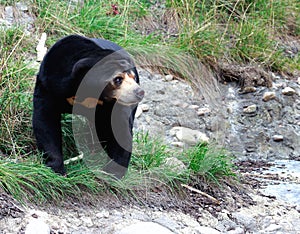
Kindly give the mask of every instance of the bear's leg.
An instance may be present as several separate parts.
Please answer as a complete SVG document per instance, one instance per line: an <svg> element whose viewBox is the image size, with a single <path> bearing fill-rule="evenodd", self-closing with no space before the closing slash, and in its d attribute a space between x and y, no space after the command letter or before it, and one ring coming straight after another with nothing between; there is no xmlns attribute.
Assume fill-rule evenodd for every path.
<svg viewBox="0 0 300 234"><path fill-rule="evenodd" d="M125 107L115 104L118 107L112 108L114 109L105 113L111 113L103 118L103 114L96 112L96 126L98 138L109 157L110 161L105 167L104 170L109 173L120 179L124 176L128 168L131 156L132 146L132 130L134 117L136 108L129 107Z"/></svg>
<svg viewBox="0 0 300 234"><path fill-rule="evenodd" d="M33 123L33 128L37 143L38 148L44 153L45 163L57 173L65 175L66 173L63 163L62 145L61 120L61 113L57 110L58 106L54 104L55 102L47 98L34 96L34 100Z"/></svg>

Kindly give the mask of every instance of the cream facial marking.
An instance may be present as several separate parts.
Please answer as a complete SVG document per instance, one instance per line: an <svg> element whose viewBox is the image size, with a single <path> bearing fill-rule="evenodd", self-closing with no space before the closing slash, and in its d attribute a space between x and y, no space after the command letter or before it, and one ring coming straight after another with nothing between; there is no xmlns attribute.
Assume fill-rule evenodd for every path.
<svg viewBox="0 0 300 234"><path fill-rule="evenodd" d="M115 89L113 92L113 96L116 97L117 101L121 104L126 105L130 105L135 104L139 102L143 99L144 95L144 90L138 85L134 79L135 78L135 74L131 71L130 73L122 73L117 75L113 80L113 87L114 85Z"/></svg>

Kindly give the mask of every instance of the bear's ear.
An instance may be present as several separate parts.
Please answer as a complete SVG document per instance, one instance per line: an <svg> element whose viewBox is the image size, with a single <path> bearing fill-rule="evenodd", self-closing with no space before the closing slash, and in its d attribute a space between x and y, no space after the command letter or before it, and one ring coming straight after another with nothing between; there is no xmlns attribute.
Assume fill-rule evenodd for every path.
<svg viewBox="0 0 300 234"><path fill-rule="evenodd" d="M96 59L94 58L85 58L81 59L73 65L71 77L75 79L82 78L83 78L90 69L95 65L96 61Z"/></svg>

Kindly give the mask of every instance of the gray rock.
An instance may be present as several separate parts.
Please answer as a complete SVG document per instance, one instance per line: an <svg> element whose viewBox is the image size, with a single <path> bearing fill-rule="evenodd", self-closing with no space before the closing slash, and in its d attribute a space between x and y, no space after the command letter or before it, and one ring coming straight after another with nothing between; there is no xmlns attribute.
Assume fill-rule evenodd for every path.
<svg viewBox="0 0 300 234"><path fill-rule="evenodd" d="M291 96L295 94L296 94L296 92L293 88L289 87L287 87L282 90L282 94L289 96Z"/></svg>
<svg viewBox="0 0 300 234"><path fill-rule="evenodd" d="M121 230L117 232L114 233L116 234L142 234L140 233L147 234L173 234L173 232L166 228L156 223L150 222L138 222L138 223L130 225L131 226L126 227Z"/></svg>
<svg viewBox="0 0 300 234"><path fill-rule="evenodd" d="M272 137L275 142L278 142L283 141L284 137L281 135L275 135Z"/></svg>
<svg viewBox="0 0 300 234"><path fill-rule="evenodd" d="M247 230L247 231L252 232L256 230L257 228L256 219L255 221L254 217L249 214L247 214L240 212L235 212L237 213L233 213L232 216L236 221L237 224L244 226Z"/></svg>
<svg viewBox="0 0 300 234"><path fill-rule="evenodd" d="M274 92L265 92L263 95L263 101L267 102L268 101L276 98L276 93Z"/></svg>
<svg viewBox="0 0 300 234"><path fill-rule="evenodd" d="M221 234L221 232L220 232L215 229L210 227L200 226L197 230L199 234Z"/></svg>
<svg viewBox="0 0 300 234"><path fill-rule="evenodd" d="M26 227L25 232L25 234L50 234L50 228L44 221L40 219L34 219L36 218L32 219L31 219Z"/></svg>
<svg viewBox="0 0 300 234"><path fill-rule="evenodd" d="M164 81L172 81L173 79L173 75L169 74L170 75L166 75L164 78Z"/></svg>
<svg viewBox="0 0 300 234"><path fill-rule="evenodd" d="M183 148L184 147L184 143L183 142L179 142L178 141L174 142L171 142L171 146L178 147L179 148Z"/></svg>
<svg viewBox="0 0 300 234"><path fill-rule="evenodd" d="M166 158L164 163L166 167L171 169L173 171L179 174L180 174L186 171L187 170L187 166L181 161L178 159L174 157L168 157L170 158Z"/></svg>
<svg viewBox="0 0 300 234"><path fill-rule="evenodd" d="M271 233L276 232L282 229L283 228L279 225L275 224L270 224L271 225L266 228L267 229L262 230L266 233Z"/></svg>
<svg viewBox="0 0 300 234"><path fill-rule="evenodd" d="M200 116L204 116L204 115L209 113L212 111L208 108L204 107L205 108L199 108L197 112L197 115Z"/></svg>
<svg viewBox="0 0 300 234"><path fill-rule="evenodd" d="M139 118L143 112L143 111L140 105L137 107L137 109L135 114L135 118Z"/></svg>
<svg viewBox="0 0 300 234"><path fill-rule="evenodd" d="M257 105L253 104L251 105L250 105L244 108L243 111L245 113L250 114L255 113L257 109Z"/></svg>
<svg viewBox="0 0 300 234"><path fill-rule="evenodd" d="M145 112L149 111L150 107L148 104L142 104L140 105L139 105L143 112Z"/></svg>
<svg viewBox="0 0 300 234"><path fill-rule="evenodd" d="M209 139L206 134L199 131L183 127L174 127L170 130L170 134L173 135L175 135L178 140L186 143L192 146L202 142L203 143L208 143Z"/></svg>
<svg viewBox="0 0 300 234"><path fill-rule="evenodd" d="M18 10L23 11L28 11L28 7L26 3L24 2L17 2L15 5Z"/></svg>

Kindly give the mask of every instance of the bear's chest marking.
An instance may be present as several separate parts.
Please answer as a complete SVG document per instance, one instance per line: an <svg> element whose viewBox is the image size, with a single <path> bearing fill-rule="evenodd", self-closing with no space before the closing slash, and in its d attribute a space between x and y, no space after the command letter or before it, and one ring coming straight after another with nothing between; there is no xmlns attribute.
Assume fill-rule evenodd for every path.
<svg viewBox="0 0 300 234"><path fill-rule="evenodd" d="M73 105L78 104L83 106L87 108L94 108L98 105L103 105L103 101L99 100L95 98L89 97L84 99L82 102L76 101L76 96L72 96L72 97L66 99L69 104L73 106Z"/></svg>

